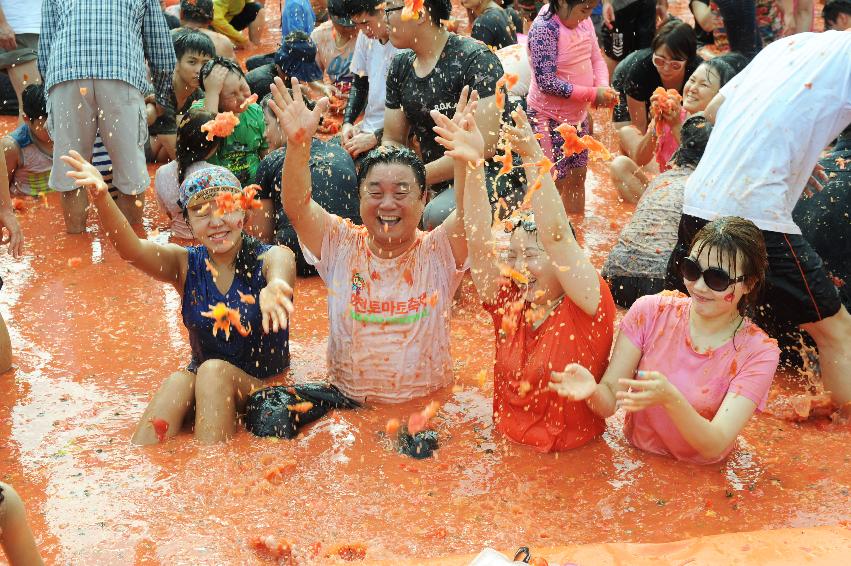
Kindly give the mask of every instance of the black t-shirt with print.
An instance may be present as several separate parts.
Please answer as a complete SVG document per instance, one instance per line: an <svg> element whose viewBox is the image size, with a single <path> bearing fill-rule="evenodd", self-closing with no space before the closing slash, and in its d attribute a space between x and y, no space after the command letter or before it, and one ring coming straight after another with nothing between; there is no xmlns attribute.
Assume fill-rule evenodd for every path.
<svg viewBox="0 0 851 566"><path fill-rule="evenodd" d="M497 81L503 75L503 69L498 57L483 44L471 38L450 33L448 40L433 70L426 77L417 77L413 67L415 56L411 50L405 50L397 54L391 62L387 78L386 107L390 109L402 109L413 133L419 142L424 163L431 163L444 155L444 148L435 141L434 124L429 112L435 108L449 117L453 116L462 89L466 85L478 91L480 98L486 98L494 95ZM430 187L439 192L450 184L446 182Z"/></svg>
<svg viewBox="0 0 851 566"><path fill-rule="evenodd" d="M631 98L645 102L649 111L650 97L656 88L663 86L661 78L652 61L653 53L650 47L639 51L628 70L623 85L624 92ZM682 88L690 76L704 60L696 55L686 63L683 82L678 90L682 93Z"/></svg>
<svg viewBox="0 0 851 566"><path fill-rule="evenodd" d="M499 49L517 43L516 28L509 14L503 9L497 6L494 6L484 11L474 22L471 32L471 37L478 40L495 49Z"/></svg>
<svg viewBox="0 0 851 566"><path fill-rule="evenodd" d="M351 220L356 223L361 223L359 212L359 199L355 167L352 157L337 143L322 141L314 138L312 142L309 163L311 172L312 198L328 212ZM289 219L283 209L281 197L281 175L286 152L286 146L268 154L259 164L255 181L261 188L257 195L259 199L271 199L274 207L275 229L274 243L291 247L296 256L297 271L300 276L315 275L317 271L305 261L298 242L296 233Z"/></svg>

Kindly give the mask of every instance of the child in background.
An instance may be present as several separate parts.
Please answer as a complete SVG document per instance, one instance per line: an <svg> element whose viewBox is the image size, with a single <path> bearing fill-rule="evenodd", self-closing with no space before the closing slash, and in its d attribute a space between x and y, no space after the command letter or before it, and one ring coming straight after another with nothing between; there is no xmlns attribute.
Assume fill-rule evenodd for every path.
<svg viewBox="0 0 851 566"><path fill-rule="evenodd" d="M148 161L163 163L174 159L177 127L177 119L188 110L192 103L204 97L204 93L199 87L199 73L204 64L215 56L215 47L211 39L200 31L189 29L180 29L172 33L173 44L177 60L172 79L173 84L172 101L175 110L169 110L155 105L153 100L148 101L146 106L148 115L150 152L149 150Z"/></svg>
<svg viewBox="0 0 851 566"><path fill-rule="evenodd" d="M552 0L549 5L538 14L529 31L528 48L532 71L532 79L527 100L529 115L536 132L542 136L540 142L545 154L555 163L553 175L567 213L584 213L585 189L588 155L587 150L574 155L563 155L564 139L554 129L563 124L575 125L579 136L588 135L588 106L609 106L615 102L616 94L608 85L608 70L601 54L592 22L589 18L597 2L587 0Z"/></svg>
<svg viewBox="0 0 851 566"><path fill-rule="evenodd" d="M193 234L200 244L189 248L140 239L122 216L116 204L106 196L106 188L98 172L75 151L62 160L72 169L67 175L76 180L75 185L89 190L103 229L122 258L155 279L173 285L182 298L182 318L188 332L193 357L187 367L170 375L154 396L140 420L132 440L135 444L151 444L178 433L188 412L195 407L195 437L201 444L226 441L234 433L236 417L243 409L248 395L264 386L264 380L282 373L289 365L288 321L292 308L292 288L295 278L295 263L292 251L284 247L267 245L243 234L245 211L220 209L216 197L225 192L236 194L241 192L240 183L228 170L215 166L199 170L182 182L178 201Z"/></svg>
<svg viewBox="0 0 851 566"><path fill-rule="evenodd" d="M43 562L26 519L26 511L20 497L10 485L0 482L0 543L11 566L41 566Z"/></svg>
<svg viewBox="0 0 851 566"><path fill-rule="evenodd" d="M432 110L439 142L455 160L455 187L463 187L464 222L473 279L486 311L492 314L495 334L494 387L493 407L495 427L513 441L532 446L541 452L558 452L584 445L605 431L605 422L582 403L563 399L548 389L550 371L578 362L590 368L598 379L604 372L612 342L615 306L609 289L575 239L542 151L522 110L518 109L513 116L515 125L504 126L507 140L521 157L529 179L537 178L540 189L527 193L526 202L531 210L522 207L503 222L511 240L505 266L494 261L491 208L485 188L483 166L471 168L470 164L483 162L484 142L470 111L462 118L450 119ZM458 105L459 110L471 107L462 100Z"/></svg>
<svg viewBox="0 0 851 566"><path fill-rule="evenodd" d="M41 196L52 191L48 184L53 162L53 142L46 128L47 114L44 86L40 83L27 86L22 93L22 113L23 123L12 132L1 139L0 144L4 153L6 173L3 178L8 178L9 186L12 195ZM112 184L112 164L99 133L95 138L92 161L103 177L113 198L117 198L118 192Z"/></svg>
<svg viewBox="0 0 851 566"><path fill-rule="evenodd" d="M221 112L231 112L239 118L239 123L230 135L221 144L217 153L209 159L209 162L229 169L239 180L242 184L252 183L261 159L268 149L264 136L265 123L262 110L258 104L244 104L251 95L249 87L242 70L236 62L216 57L205 64L200 73L200 83L206 97L192 104L192 109L203 109L214 114Z"/></svg>
<svg viewBox="0 0 851 566"><path fill-rule="evenodd" d="M170 219L172 236L179 239L193 240L193 235L178 203L179 189L185 178L198 170L213 165L207 161L219 150L222 139L215 136L213 140L207 140L207 134L201 131L202 126L216 117L212 114L200 109L192 109L182 118L177 130L176 159L161 167L157 170L154 183L157 200L160 208Z"/></svg>
<svg viewBox="0 0 851 566"><path fill-rule="evenodd" d="M621 406L627 411L623 433L634 447L696 464L718 463L732 451L737 437L757 408L763 411L780 356L777 344L744 315L748 309L756 306L767 270L767 254L761 232L752 222L736 217L723 217L704 226L693 239L689 256L681 262L681 275L689 296L673 291L639 298L625 316L608 367L600 384L584 366L572 363L562 372L553 372L550 388L569 399L586 402L588 407L600 417L609 417Z"/></svg>

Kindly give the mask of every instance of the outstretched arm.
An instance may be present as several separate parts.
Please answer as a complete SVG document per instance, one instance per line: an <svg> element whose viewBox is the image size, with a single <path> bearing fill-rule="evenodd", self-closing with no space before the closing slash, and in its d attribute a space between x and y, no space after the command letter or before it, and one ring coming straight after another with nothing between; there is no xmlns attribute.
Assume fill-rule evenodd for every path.
<svg viewBox="0 0 851 566"><path fill-rule="evenodd" d="M155 279L172 284L181 292L187 257L186 249L173 244L160 245L149 240L143 240L138 237L108 192L107 186L98 170L77 152L72 150L69 154L60 158L72 169L66 174L75 180L75 186L88 189L90 198L96 208L100 222L107 236L118 252L121 258Z"/></svg>
<svg viewBox="0 0 851 566"><path fill-rule="evenodd" d="M597 271L586 256L574 237L560 196L550 173L552 164L546 157L537 141L523 109L519 109L512 114L516 125L506 127L506 138L522 158L527 171L527 178L538 178L527 190L526 202L531 202L540 241L556 269L556 275L564 292L581 310L589 315L596 314L601 299L600 282Z"/></svg>
<svg viewBox="0 0 851 566"><path fill-rule="evenodd" d="M12 204L9 186L10 177L7 172L7 159L0 156L0 245L8 243L10 253L16 259L21 256L23 244L23 235ZM4 229L8 231L8 240L3 232ZM8 153L16 153L13 150Z"/></svg>
<svg viewBox="0 0 851 566"><path fill-rule="evenodd" d="M311 173L309 167L311 140L318 126L321 116L328 110L328 98L321 98L312 111L305 106L300 84L297 79L292 78L292 95L285 87L281 79L277 76L271 88L273 99L269 105L287 138L287 150L282 171L282 204L301 241L314 256L321 259L321 246L330 214L311 198Z"/></svg>
<svg viewBox="0 0 851 566"><path fill-rule="evenodd" d="M270 248L264 255L262 272L268 284L260 292L260 308L263 319L263 328L266 333L272 331L276 332L287 328L289 318L293 311L292 299L296 273L295 256L292 250L285 246L276 245Z"/></svg>

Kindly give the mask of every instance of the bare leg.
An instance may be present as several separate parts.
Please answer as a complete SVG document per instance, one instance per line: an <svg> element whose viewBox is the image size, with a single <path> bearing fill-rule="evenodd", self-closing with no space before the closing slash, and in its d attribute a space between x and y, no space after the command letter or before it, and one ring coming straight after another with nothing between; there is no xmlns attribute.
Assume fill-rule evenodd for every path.
<svg viewBox="0 0 851 566"><path fill-rule="evenodd" d="M629 158L634 160L643 136L636 127L630 125L617 130L617 136L621 153Z"/></svg>
<svg viewBox="0 0 851 566"><path fill-rule="evenodd" d="M561 196L566 212L583 214L585 209L585 181L587 170L586 166L569 170L568 174L563 178L556 181L556 186Z"/></svg>
<svg viewBox="0 0 851 566"><path fill-rule="evenodd" d="M621 198L626 201L632 203L636 203L639 199L648 185L649 181L642 169L637 166L631 159L625 156L617 156L608 166L609 172Z"/></svg>
<svg viewBox="0 0 851 566"><path fill-rule="evenodd" d="M266 16L265 9L260 9L257 14L256 18L250 23L248 28L250 41L255 44L258 44L262 38L266 28Z"/></svg>
<svg viewBox="0 0 851 566"><path fill-rule="evenodd" d="M262 381L249 375L230 363L222 360L208 360L199 367L196 380L195 393L196 406L195 437L200 443L209 444L225 441L234 435L237 414L244 409L247 398L252 392L265 386Z"/></svg>
<svg viewBox="0 0 851 566"><path fill-rule="evenodd" d="M836 404L841 406L851 402L851 347L851 314L842 306L837 314L818 322L805 324L800 326L811 335L816 342L818 350L821 373L825 389L830 392L833 400Z"/></svg>
<svg viewBox="0 0 851 566"><path fill-rule="evenodd" d="M88 199L86 191L81 188L61 193L62 198L61 200L66 228L67 233L72 234L78 234L85 231L88 205Z"/></svg>
<svg viewBox="0 0 851 566"><path fill-rule="evenodd" d="M18 99L19 109L19 115L22 119L23 114L22 93L25 87L30 84L37 84L42 82L37 65L37 61L28 61L8 68L8 75Z"/></svg>
<svg viewBox="0 0 851 566"><path fill-rule="evenodd" d="M143 445L156 444L158 440L156 433L151 423L151 419L156 418L165 420L169 425L167 433L168 438L174 436L181 430L185 415L189 412L194 402L195 375L185 369L173 373L165 380L155 394L142 416L131 440L134 444Z"/></svg>
<svg viewBox="0 0 851 566"><path fill-rule="evenodd" d="M5 322L1 313L0 316L0 373L3 373L11 368L11 342Z"/></svg>
<svg viewBox="0 0 851 566"><path fill-rule="evenodd" d="M116 203L123 214L130 224L141 224L145 197L144 192L137 195L127 195L119 193Z"/></svg>
<svg viewBox="0 0 851 566"><path fill-rule="evenodd" d="M150 138L151 163L166 163L174 159L176 155L176 135L170 134L159 134Z"/></svg>
<svg viewBox="0 0 851 566"><path fill-rule="evenodd" d="M12 487L4 483L0 483L0 487L2 487L4 500L0 505L0 543L11 566L42 566L43 562L31 531L27 522L25 508L19 496Z"/></svg>

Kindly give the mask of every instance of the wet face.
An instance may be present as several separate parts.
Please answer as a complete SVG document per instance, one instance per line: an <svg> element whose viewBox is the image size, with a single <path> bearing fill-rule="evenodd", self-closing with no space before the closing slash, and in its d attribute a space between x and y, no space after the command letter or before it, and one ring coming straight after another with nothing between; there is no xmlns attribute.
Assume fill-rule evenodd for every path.
<svg viewBox="0 0 851 566"><path fill-rule="evenodd" d="M46 128L46 118L44 117L31 120L24 116L24 120L29 127L32 136L36 138L39 142L47 144L53 142Z"/></svg>
<svg viewBox="0 0 851 566"><path fill-rule="evenodd" d="M213 254L221 254L229 252L240 242L245 218L245 213L241 210L227 213L219 217L215 213L217 209L215 201L211 200L194 205L188 208L188 223L196 239Z"/></svg>
<svg viewBox="0 0 851 566"><path fill-rule="evenodd" d="M175 70L182 81L194 89L199 88L199 73L204 64L211 59L208 55L199 53L187 52L179 60Z"/></svg>
<svg viewBox="0 0 851 566"><path fill-rule="evenodd" d="M563 5L559 11L558 15L565 27L572 29L577 27L581 22L590 17L593 10L597 2L584 2L571 6Z"/></svg>
<svg viewBox="0 0 851 566"><path fill-rule="evenodd" d="M227 75L222 88L219 101L219 106L220 112L232 112L235 114L241 114L245 109L240 107L251 94L250 89L245 79L236 73L230 71Z"/></svg>
<svg viewBox="0 0 851 566"><path fill-rule="evenodd" d="M712 99L720 89L720 77L712 68L705 64L701 64L689 78L684 87L683 96L683 108L691 114L705 110Z"/></svg>
<svg viewBox="0 0 851 566"><path fill-rule="evenodd" d="M695 281L690 281L684 276L683 280L687 290L692 299L693 308L702 316L707 318L724 317L731 317L736 315L739 302L746 293L750 290L750 286L746 281L734 282L721 291L714 290L707 285L703 274ZM744 274L742 256L739 252L735 266L731 261L731 253L723 253L723 265L717 249L712 249L707 245L698 256L697 251L700 247L700 242L696 242L690 253L691 258L697 261L701 272L709 268L720 268L734 279Z"/></svg>
<svg viewBox="0 0 851 566"><path fill-rule="evenodd" d="M265 139L269 146L270 151L277 149L286 145L287 141L286 135L281 128L272 112L268 107L263 111L265 126L264 135Z"/></svg>
<svg viewBox="0 0 851 566"><path fill-rule="evenodd" d="M681 79L684 74L686 61L673 54L667 45L662 45L654 52L652 61L659 74L663 81L673 81Z"/></svg>
<svg viewBox="0 0 851 566"><path fill-rule="evenodd" d="M506 257L506 264L528 278L528 283L524 284L514 281L523 292L523 299L529 302L537 304L544 304L559 297L562 293L562 289L557 277L550 257L538 242L536 231L528 231L520 225L512 233L509 247Z"/></svg>
<svg viewBox="0 0 851 566"><path fill-rule="evenodd" d="M413 43L412 38L418 24L429 15L424 14L417 20L402 21L401 17L401 13L404 3L399 0L388 0L385 5L384 10L385 25L387 26L389 39L393 46L399 49L404 49L413 47Z"/></svg>
<svg viewBox="0 0 851 566"><path fill-rule="evenodd" d="M423 190L418 183L413 171L408 165L400 163L381 163L373 166L360 187L360 213L364 224L377 245L391 247L413 240L422 215L425 204Z"/></svg>
<svg viewBox="0 0 851 566"><path fill-rule="evenodd" d="M376 39L382 42L388 41L389 37L389 30L386 24L383 11L380 8L373 13L365 12L353 15L351 18L357 29L367 37L372 39Z"/></svg>

